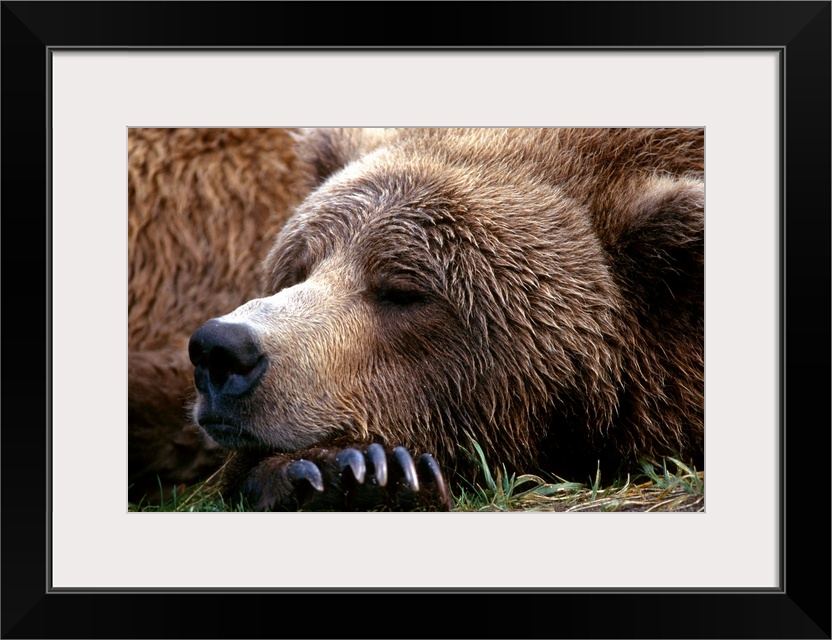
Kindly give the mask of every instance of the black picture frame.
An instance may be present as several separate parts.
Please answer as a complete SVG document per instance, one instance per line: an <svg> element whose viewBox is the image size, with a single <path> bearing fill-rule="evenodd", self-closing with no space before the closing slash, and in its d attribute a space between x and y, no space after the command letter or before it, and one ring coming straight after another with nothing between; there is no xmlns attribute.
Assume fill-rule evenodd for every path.
<svg viewBox="0 0 832 640"><path fill-rule="evenodd" d="M0 140L2 227L2 432L1 562L3 638L214 638L251 637L830 638L830 278L830 2L739 2L327 3L261 2L2 2L0 42L2 49L2 136ZM781 99L781 285L781 531L780 588L772 590L582 591L552 593L527 591L320 592L302 593L235 592L53 593L49 587L47 548L49 529L48 478L50 288L47 271L50 221L48 89L51 51L65 47L96 49L256 47L297 48L459 48L477 50L497 48L766 49L779 51L783 84ZM674 557L645 558L645 565L685 567L684 550ZM233 561L220 552L211 562ZM744 483L737 492L755 490Z"/></svg>

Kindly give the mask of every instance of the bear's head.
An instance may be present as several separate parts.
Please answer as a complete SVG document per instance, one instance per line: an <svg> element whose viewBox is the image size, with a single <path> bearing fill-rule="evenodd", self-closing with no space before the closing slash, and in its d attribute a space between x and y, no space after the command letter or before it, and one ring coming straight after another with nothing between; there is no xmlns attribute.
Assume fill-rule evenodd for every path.
<svg viewBox="0 0 832 640"><path fill-rule="evenodd" d="M683 452L701 447L703 194L700 131L588 130L415 129L411 130L311 130L299 140L300 154L313 166L312 191L278 235L265 264L264 296L202 326L189 343L198 393L193 417L223 447L287 452L336 442L379 442L432 452L444 466L458 467L472 438L495 460L512 468L552 463L555 471L570 469L569 459L613 449L617 454Z"/></svg>

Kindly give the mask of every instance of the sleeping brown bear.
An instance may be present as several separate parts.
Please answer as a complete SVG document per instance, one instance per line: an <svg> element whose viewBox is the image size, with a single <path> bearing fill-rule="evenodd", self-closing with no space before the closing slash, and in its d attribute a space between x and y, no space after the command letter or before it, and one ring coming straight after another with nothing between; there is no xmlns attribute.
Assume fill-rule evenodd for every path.
<svg viewBox="0 0 832 640"><path fill-rule="evenodd" d="M703 129L526 129L309 130L299 141L298 153L311 167L314 188L276 237L265 263L266 285L263 295L201 326L188 346L198 392L193 418L216 443L235 451L224 480L227 493L242 492L257 509L448 508L447 479L476 473L469 452L476 441L491 464L522 472L537 470L584 480L600 467L613 473L643 456L673 455L703 465L704 137Z"/></svg>

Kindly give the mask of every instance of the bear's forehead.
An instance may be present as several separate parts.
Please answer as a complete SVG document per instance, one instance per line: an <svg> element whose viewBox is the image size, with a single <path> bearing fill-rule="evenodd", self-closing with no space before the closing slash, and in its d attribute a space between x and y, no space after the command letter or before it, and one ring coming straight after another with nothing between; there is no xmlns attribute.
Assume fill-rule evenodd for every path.
<svg viewBox="0 0 832 640"><path fill-rule="evenodd" d="M470 209L468 189L462 180L455 182L438 167L434 168L428 163L415 163L411 166L401 166L400 162L387 165L363 167L360 171L346 170L326 183L308 198L297 214L297 219L307 232L322 232L326 234L338 229L349 234L360 232L409 235L441 225L463 224Z"/></svg>
<svg viewBox="0 0 832 640"><path fill-rule="evenodd" d="M374 206L358 211L312 211L305 220L299 221L298 231L308 259L312 263L327 259L345 260L367 271L414 269L427 272L436 269L435 259L444 245L459 235L456 226L435 210L410 208L403 205L386 208Z"/></svg>
<svg viewBox="0 0 832 640"><path fill-rule="evenodd" d="M574 204L556 186L523 174L508 176L499 167L483 166L478 168L466 163L457 163L448 156L387 151L372 154L369 159L355 162L328 180L307 198L288 225L281 245L287 247L293 244L305 247L312 261L346 248L361 252L369 258L379 255L389 259L402 255L401 260L413 262L422 258L447 264L465 254L486 251L493 253L511 236L513 245L532 247L539 244L542 237L561 232L562 222L568 222L569 226L584 226L580 216L568 215ZM529 215L536 207L547 212L547 216Z"/></svg>

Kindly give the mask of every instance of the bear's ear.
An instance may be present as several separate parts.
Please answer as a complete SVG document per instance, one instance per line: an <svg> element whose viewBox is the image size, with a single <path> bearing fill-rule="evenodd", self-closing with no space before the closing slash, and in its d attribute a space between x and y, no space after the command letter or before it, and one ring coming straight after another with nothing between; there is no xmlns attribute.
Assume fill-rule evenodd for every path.
<svg viewBox="0 0 832 640"><path fill-rule="evenodd" d="M380 129L339 128L305 128L293 134L296 144L296 152L299 158L310 166L312 186L318 186L333 174L351 162L383 144L388 136L387 130Z"/></svg>
<svg viewBox="0 0 832 640"><path fill-rule="evenodd" d="M616 194L608 204L615 207L616 213L608 218L608 226L600 230L602 238L619 271L632 283L642 289L641 294L654 303L668 295L676 299L702 296L704 280L704 182L696 177L679 178L664 176L653 176Z"/></svg>

